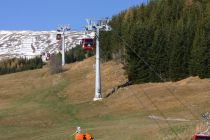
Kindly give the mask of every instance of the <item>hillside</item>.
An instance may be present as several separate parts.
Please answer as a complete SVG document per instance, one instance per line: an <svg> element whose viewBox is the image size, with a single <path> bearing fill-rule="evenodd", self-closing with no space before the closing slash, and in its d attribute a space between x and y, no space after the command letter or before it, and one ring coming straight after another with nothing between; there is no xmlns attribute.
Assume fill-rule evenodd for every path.
<svg viewBox="0 0 210 140"><path fill-rule="evenodd" d="M92 57L81 62L74 63L65 66L65 72L55 75L49 75L47 68L0 76L0 140L44 140L48 139L53 140L70 140L76 126L81 126L83 130L92 133L96 140L108 140L112 139L119 140L148 140L152 139L161 140L168 138L175 140L184 140L189 139L194 132L197 125L200 124L199 117L201 112L208 111L210 108L209 98L210 100L210 79L200 79L196 77L191 77L177 82L157 83L153 83L134 85L119 89L117 92L99 102L93 102L94 92L94 72L93 65L96 58ZM122 65L113 61L102 64L102 92L104 97L112 88L127 82ZM175 133L181 136L176 138ZM193 112L193 116L189 111Z"/></svg>

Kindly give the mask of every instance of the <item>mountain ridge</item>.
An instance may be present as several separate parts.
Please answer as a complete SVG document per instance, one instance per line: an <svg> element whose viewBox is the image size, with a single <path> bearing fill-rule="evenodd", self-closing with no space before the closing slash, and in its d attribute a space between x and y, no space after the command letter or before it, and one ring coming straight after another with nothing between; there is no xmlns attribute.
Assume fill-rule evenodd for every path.
<svg viewBox="0 0 210 140"><path fill-rule="evenodd" d="M56 39L56 35L59 33L56 31L29 31L31 30L15 31L1 30L0 33L0 60L2 59L15 58L19 58L21 57L30 59L31 58L42 55L44 61L47 56L45 55L48 53L52 54L53 53L57 53L61 51L61 41L57 40ZM92 32L87 33L83 31L72 31L70 32L66 32L65 35L66 41L65 39L66 46L66 50L68 50L75 47L80 44L82 38L88 37L92 38L96 35Z"/></svg>

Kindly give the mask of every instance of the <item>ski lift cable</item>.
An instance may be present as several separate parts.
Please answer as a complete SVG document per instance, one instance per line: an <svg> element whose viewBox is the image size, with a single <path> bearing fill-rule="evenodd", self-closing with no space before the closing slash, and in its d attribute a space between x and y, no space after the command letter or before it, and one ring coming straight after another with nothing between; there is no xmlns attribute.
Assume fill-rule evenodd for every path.
<svg viewBox="0 0 210 140"><path fill-rule="evenodd" d="M145 97L148 98L148 99L154 107L164 119L163 121L165 121L169 128L172 132L173 133L178 137L180 137L171 125L167 119L167 117L165 115L158 107L151 98L152 97L149 97L146 93L144 89L142 90ZM139 98L137 95L138 94L134 91L132 90L134 89L130 88L131 94L132 95L127 96L124 98L122 99L127 99L131 97L137 98L136 99L139 104L140 102L140 104L144 109L147 113L148 114L152 114L152 110L151 112L143 103ZM163 129L162 128L160 124L157 122L160 122L156 119L152 119L156 124L159 130ZM110 109L110 107L108 105L104 104L103 104L106 108ZM170 138L170 136L168 134L164 136L166 136L166 137ZM110 111L112 112L108 112L111 113L116 111ZM113 104L112 105L113 107Z"/></svg>
<svg viewBox="0 0 210 140"><path fill-rule="evenodd" d="M151 97L149 97L145 90L142 88L142 93L143 91L144 96L146 96L151 103L156 109L159 113L160 113L161 117L162 115L165 121L168 125L172 132L177 136L181 138L176 131L175 129L174 131L174 129L171 125L167 119L166 115L162 112L154 102Z"/></svg>
<svg viewBox="0 0 210 140"><path fill-rule="evenodd" d="M146 98L148 98L151 103L155 108L163 117L166 123L169 127L172 132L177 136L179 137L179 135L177 133L170 124L163 112L161 111L153 101L146 93L144 89L142 89L143 93ZM132 89L130 90L132 94L142 106L148 113L149 111L149 114L153 114L151 113L153 112L148 109L146 107L141 100L137 97L136 93L134 93ZM160 130L162 129L160 125L156 119L152 119L157 125ZM169 138L168 134L165 136Z"/></svg>
<svg viewBox="0 0 210 140"><path fill-rule="evenodd" d="M140 103L140 104L144 109L147 113L148 115L152 114L152 111L149 110L137 96L135 92L131 89L130 88L131 93L132 94L124 99L128 99L128 98L132 97L136 98L138 103ZM157 119L152 119L155 123L156 124L158 129L161 130L162 128L160 124L159 124ZM173 133L174 131L172 127L171 127L169 123L166 122L166 123L172 131ZM103 104L106 108L110 109L110 107L104 103ZM170 138L170 136L168 134L164 136L168 137L166 138ZM110 111L112 112L108 112L110 113L114 113L116 111ZM155 107L157 106L153 106L157 109L155 110L160 110L157 108ZM176 133L175 131L175 135L179 135ZM166 120L165 117L164 120ZM112 105L113 107L113 104Z"/></svg>
<svg viewBox="0 0 210 140"><path fill-rule="evenodd" d="M148 98L148 99L154 107L160 114L164 119L164 120L168 126L172 133L173 133L178 137L180 137L171 125L167 119L167 117L165 115L158 107L151 98L152 97L149 97L146 93L144 89L142 90L145 97ZM137 98L136 99L139 104L140 102L140 104L144 109L144 110L149 113L146 114L152 114L152 111L149 110L137 96L137 94L131 87L130 92L131 90L131 95L125 98L126 99L130 98L131 97ZM159 125L158 120L154 119L152 119L156 124L159 130L163 129L162 128L160 124ZM110 109L110 107L108 105L104 104L103 104L106 108ZM168 135L164 135L168 138L170 138L169 134L166 134ZM108 112L111 113L116 111L110 111L112 112ZM112 105L113 107L113 104Z"/></svg>
<svg viewBox="0 0 210 140"><path fill-rule="evenodd" d="M161 81L166 82L166 79L163 79L161 75L159 73L155 71L155 69L151 67L151 66L143 57L138 54L137 53L129 44L128 46L128 43L123 39L122 38L120 35L113 30L112 31L116 33L116 34L124 45L128 47L129 47L129 49L141 60L139 61L143 61L143 62L147 67L148 65L148 67L151 71L155 73L155 75L159 77ZM168 88L165 89L168 91L173 97L174 95L174 97L180 104L186 108L193 117L197 120L200 120L197 118L200 118L196 116L189 107L178 98L173 92L174 91L172 91Z"/></svg>

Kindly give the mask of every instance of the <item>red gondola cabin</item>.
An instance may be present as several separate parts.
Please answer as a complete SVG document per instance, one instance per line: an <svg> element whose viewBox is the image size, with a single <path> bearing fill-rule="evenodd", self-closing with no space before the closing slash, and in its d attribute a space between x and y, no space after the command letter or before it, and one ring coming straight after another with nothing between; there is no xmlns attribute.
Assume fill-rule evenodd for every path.
<svg viewBox="0 0 210 140"><path fill-rule="evenodd" d="M192 139L193 140L210 140L210 135L196 134L195 134Z"/></svg>
<svg viewBox="0 0 210 140"><path fill-rule="evenodd" d="M82 40L82 45L83 49L88 51L93 50L94 44L94 40L91 38L85 38L83 39Z"/></svg>

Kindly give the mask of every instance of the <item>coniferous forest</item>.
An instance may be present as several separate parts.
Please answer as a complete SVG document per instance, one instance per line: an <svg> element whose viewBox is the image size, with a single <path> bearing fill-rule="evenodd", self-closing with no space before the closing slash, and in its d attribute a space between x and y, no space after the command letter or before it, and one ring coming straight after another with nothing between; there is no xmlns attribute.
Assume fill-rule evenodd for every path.
<svg viewBox="0 0 210 140"><path fill-rule="evenodd" d="M102 32L100 38L102 59L106 61L113 59L117 60L124 64L124 67L128 76L129 80L135 83L167 81L176 81L191 76L199 76L202 78L210 77L210 0L151 0L147 5L138 5L122 12L112 18L110 24L112 28L112 32Z"/></svg>
<svg viewBox="0 0 210 140"><path fill-rule="evenodd" d="M69 50L65 52L65 61L67 64L72 63L79 61L81 61L85 59L86 58L93 56L95 53L94 54L95 50L91 51L87 51L82 48L82 45L77 45L76 47Z"/></svg>
<svg viewBox="0 0 210 140"><path fill-rule="evenodd" d="M44 64L43 63L41 58L40 57L36 57L31 59L21 58L16 58L1 60L0 63L0 75L12 73L23 71L29 70L38 69L42 68Z"/></svg>

